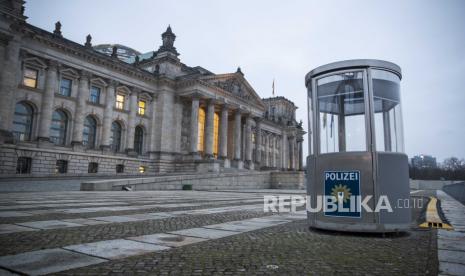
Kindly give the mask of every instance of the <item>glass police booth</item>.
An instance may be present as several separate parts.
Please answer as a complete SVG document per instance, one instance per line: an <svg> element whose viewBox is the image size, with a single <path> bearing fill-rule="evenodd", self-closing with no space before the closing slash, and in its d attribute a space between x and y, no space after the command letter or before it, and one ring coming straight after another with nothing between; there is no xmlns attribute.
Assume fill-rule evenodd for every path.
<svg viewBox="0 0 465 276"><path fill-rule="evenodd" d="M316 228L343 231L366 232L393 232L408 230L410 222L408 158L404 153L402 117L400 98L400 90L401 70L399 66L389 62L377 60L351 60L332 63L318 67L307 74L305 80L308 91L309 153L307 160L307 193L310 199L308 218L310 226Z"/></svg>

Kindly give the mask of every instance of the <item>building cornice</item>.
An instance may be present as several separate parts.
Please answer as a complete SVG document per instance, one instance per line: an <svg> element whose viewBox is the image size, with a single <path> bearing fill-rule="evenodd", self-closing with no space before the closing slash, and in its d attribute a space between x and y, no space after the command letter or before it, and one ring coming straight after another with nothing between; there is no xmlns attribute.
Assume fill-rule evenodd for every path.
<svg viewBox="0 0 465 276"><path fill-rule="evenodd" d="M27 23L16 29L25 36L30 38L40 43L57 50L76 57L87 62L110 69L134 78L145 81L152 82L156 80L156 76L149 72L139 68L131 64L126 63L118 59L112 58L91 48L85 46L72 41L65 38L56 36L49 32Z"/></svg>

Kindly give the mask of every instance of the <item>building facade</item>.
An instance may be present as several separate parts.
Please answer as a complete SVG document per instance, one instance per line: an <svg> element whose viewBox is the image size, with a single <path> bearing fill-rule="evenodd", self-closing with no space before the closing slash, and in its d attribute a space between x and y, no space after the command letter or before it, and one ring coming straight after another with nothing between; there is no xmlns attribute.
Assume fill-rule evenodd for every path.
<svg viewBox="0 0 465 276"><path fill-rule="evenodd" d="M239 67L234 73L215 74L199 66L192 67L182 63L174 43L176 37L169 26L162 36L162 44L157 50L142 54L126 46L109 44L93 46L90 34L82 45L66 39L61 32L61 25L58 21L53 32L43 30L27 23L22 0L0 1L0 172L1 176L26 175L80 175L92 173L111 175L122 174L196 172L242 169L253 170L298 170L302 168L302 144L304 131L295 118L296 105L283 97L262 99L247 81Z"/></svg>

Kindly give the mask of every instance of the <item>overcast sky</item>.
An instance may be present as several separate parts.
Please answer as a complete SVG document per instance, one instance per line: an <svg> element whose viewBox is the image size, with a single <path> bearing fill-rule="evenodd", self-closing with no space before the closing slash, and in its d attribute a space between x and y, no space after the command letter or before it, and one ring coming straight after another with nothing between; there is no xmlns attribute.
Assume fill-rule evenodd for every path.
<svg viewBox="0 0 465 276"><path fill-rule="evenodd" d="M304 76L309 70L324 64L345 59L370 58L392 61L402 68L403 78L401 84L406 150L409 156L422 153L434 155L440 160L450 156L465 157L465 1L391 1L322 1L252 1L248 0L220 1L150 1L134 0L128 1L106 0L93 1L29 0L26 4L28 22L49 31L53 30L55 21L61 20L63 35L67 38L83 44L88 33L93 37L93 44L110 43L124 44L141 52L157 50L161 43L161 34L170 23L177 38L175 43L182 62L190 66L201 66L215 73L234 72L239 65L246 78L261 97L270 97L273 77L276 81L276 93L293 101L298 106L297 119L302 119L306 129L306 89L304 85Z"/></svg>

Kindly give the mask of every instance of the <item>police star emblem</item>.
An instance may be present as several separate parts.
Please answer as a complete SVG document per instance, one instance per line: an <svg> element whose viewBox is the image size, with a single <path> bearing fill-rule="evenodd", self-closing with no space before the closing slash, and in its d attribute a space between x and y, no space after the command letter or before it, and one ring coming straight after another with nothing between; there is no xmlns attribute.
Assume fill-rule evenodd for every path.
<svg viewBox="0 0 465 276"><path fill-rule="evenodd" d="M337 198L338 202L343 201L345 204L352 194L350 191L350 187L349 189L346 185L338 184L340 185L335 185L332 189L331 195Z"/></svg>

